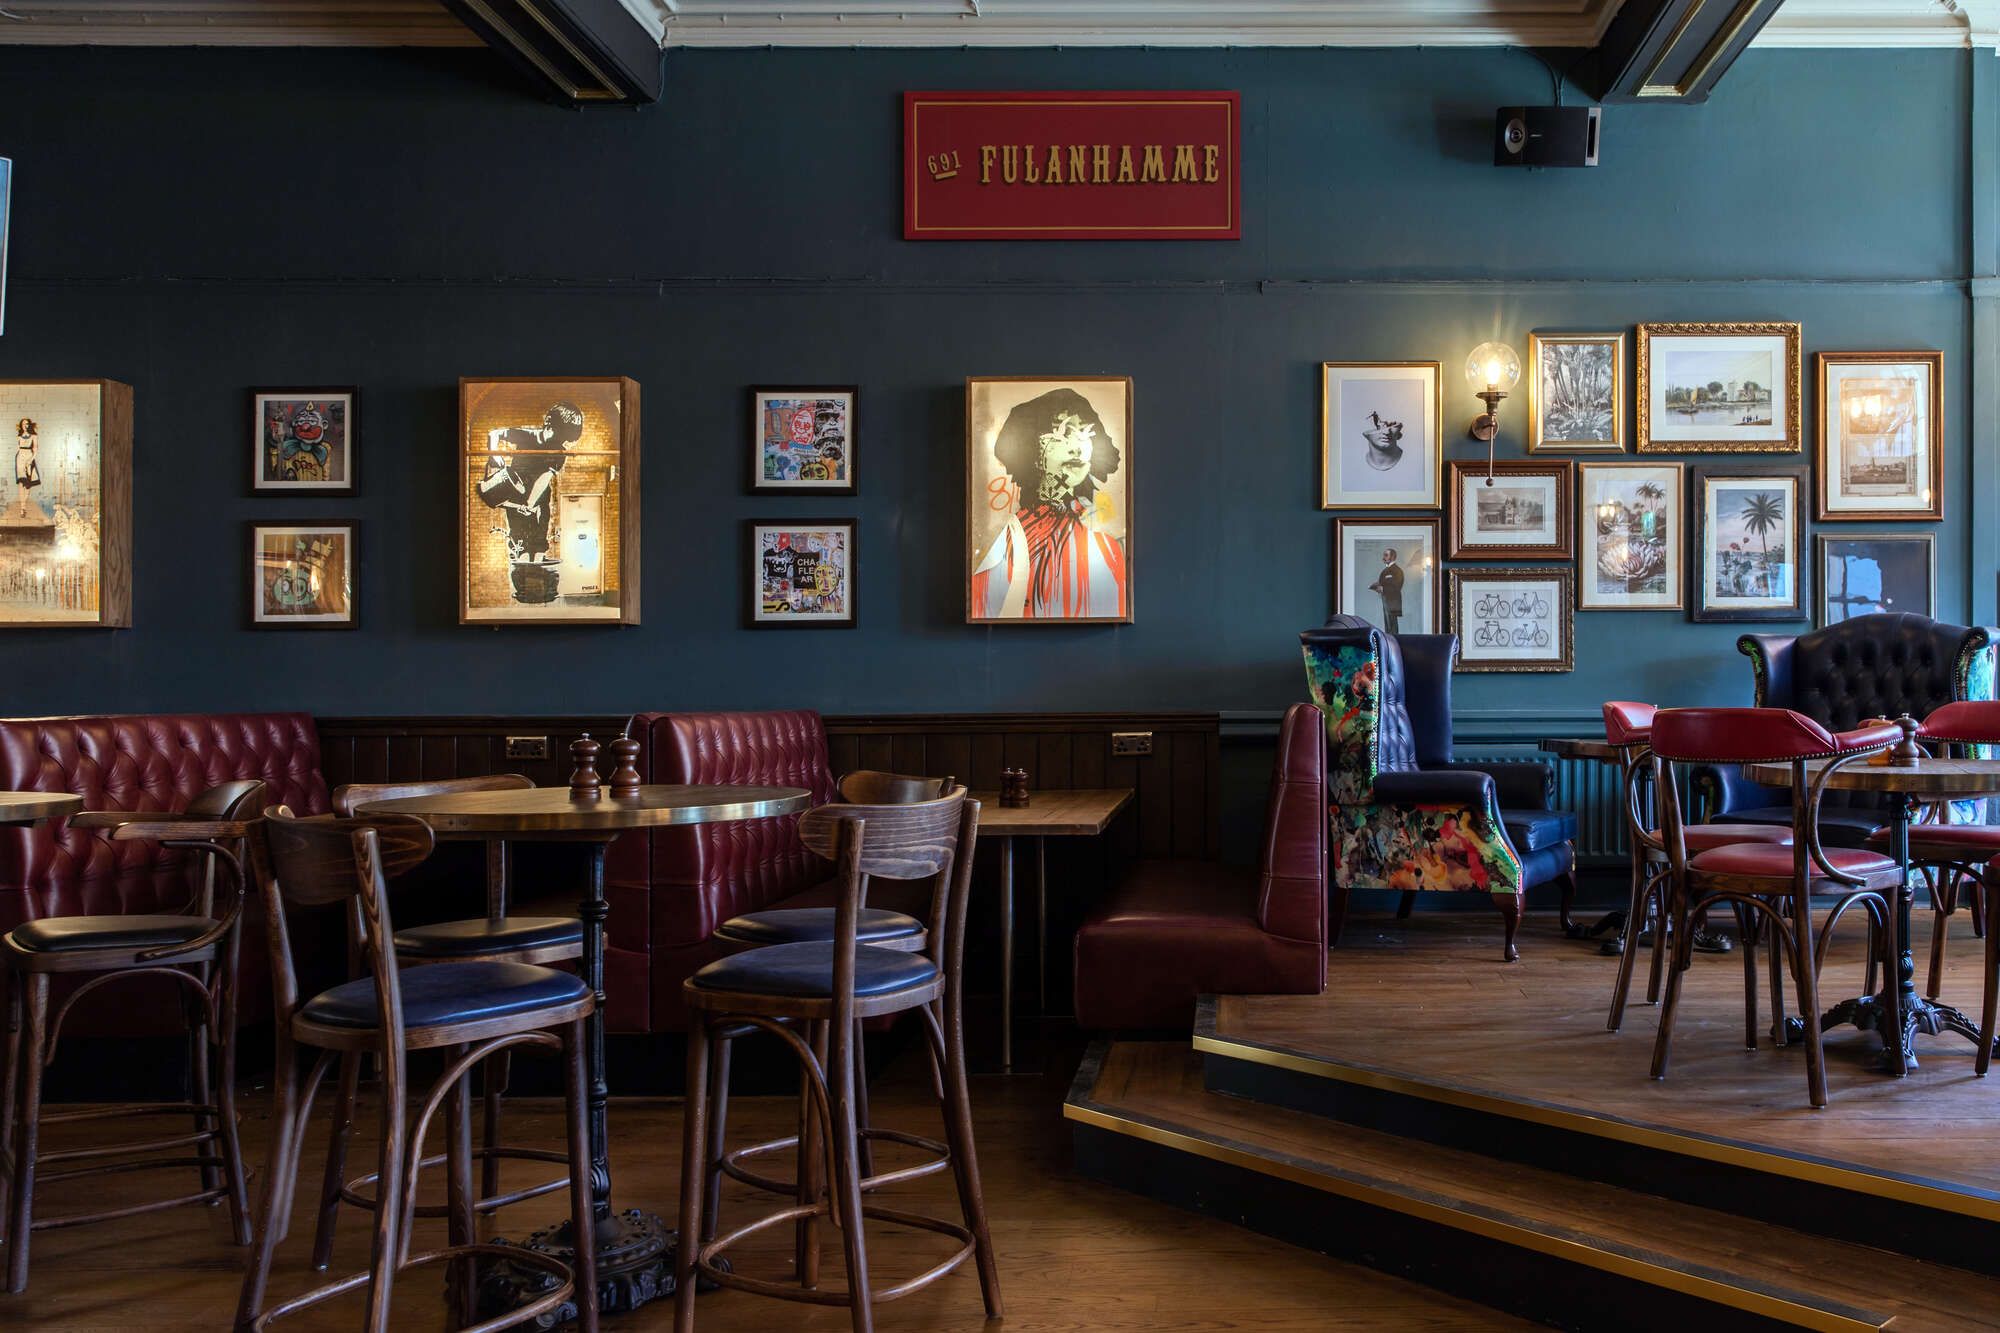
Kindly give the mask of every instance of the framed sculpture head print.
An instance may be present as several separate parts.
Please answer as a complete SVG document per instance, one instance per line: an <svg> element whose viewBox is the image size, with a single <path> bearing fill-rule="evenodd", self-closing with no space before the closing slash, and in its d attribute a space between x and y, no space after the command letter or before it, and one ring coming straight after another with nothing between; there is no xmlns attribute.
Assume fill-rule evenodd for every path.
<svg viewBox="0 0 2000 1333"><path fill-rule="evenodd" d="M14 426L13 466L0 508L0 628L39 626L125 627L131 625L132 501L132 389L110 379L64 381L0 381L0 415Z"/></svg>
<svg viewBox="0 0 2000 1333"><path fill-rule="evenodd" d="M1442 461L1440 366L1439 362L1322 362L1321 509L1438 507Z"/></svg>
<svg viewBox="0 0 2000 1333"><path fill-rule="evenodd" d="M639 385L628 377L461 379L460 384L460 624L639 623Z"/></svg>
<svg viewBox="0 0 2000 1333"><path fill-rule="evenodd" d="M1133 620L1132 511L1132 381L1127 377L1079 376L1056 379L1025 377L974 377L967 379L967 620L973 624L1119 624Z"/></svg>

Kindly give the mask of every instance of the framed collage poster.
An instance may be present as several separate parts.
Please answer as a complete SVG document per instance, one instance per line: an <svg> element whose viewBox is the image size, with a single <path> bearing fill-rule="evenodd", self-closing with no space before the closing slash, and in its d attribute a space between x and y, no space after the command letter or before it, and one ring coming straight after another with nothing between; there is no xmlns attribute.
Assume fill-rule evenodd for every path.
<svg viewBox="0 0 2000 1333"><path fill-rule="evenodd" d="M1875 533L1847 535L1820 534L1816 537L1819 554L1819 623L1823 626L1874 613L1907 613L1935 617L1935 541L1931 533Z"/></svg>
<svg viewBox="0 0 2000 1333"><path fill-rule="evenodd" d="M1468 672L1566 672L1574 669L1573 577L1569 568L1532 568L1471 567L1452 569L1449 574L1450 631L1458 635L1461 652L1453 670Z"/></svg>
<svg viewBox="0 0 2000 1333"><path fill-rule="evenodd" d="M1683 609L1684 465L1679 463L1578 463L1579 610L1678 610Z"/></svg>
<svg viewBox="0 0 2000 1333"><path fill-rule="evenodd" d="M1527 452L1622 452L1625 447L1625 386L1623 365L1626 334L1620 333L1530 334L1530 422Z"/></svg>
<svg viewBox="0 0 2000 1333"><path fill-rule="evenodd" d="M460 379L460 624L639 623L639 385L627 377Z"/></svg>
<svg viewBox="0 0 2000 1333"><path fill-rule="evenodd" d="M1658 323L1637 325L1636 380L1639 415L1638 452L1799 452L1802 447L1801 406L1801 325L1794 323Z"/></svg>
<svg viewBox="0 0 2000 1333"><path fill-rule="evenodd" d="M252 628L350 629L357 628L358 538L356 523L345 521L270 523L252 521L247 526L250 556L249 623Z"/></svg>
<svg viewBox="0 0 2000 1333"><path fill-rule="evenodd" d="M1437 507L1442 463L1440 362L1322 362L1321 509Z"/></svg>
<svg viewBox="0 0 2000 1333"><path fill-rule="evenodd" d="M856 522L852 519L809 519L794 521L749 520L745 523L749 584L753 590L745 622L751 628L853 627L857 624L856 585Z"/></svg>
<svg viewBox="0 0 2000 1333"><path fill-rule="evenodd" d="M1693 571L1696 582L1692 616L1695 621L1789 621L1806 615L1802 589L1804 542L1802 506L1807 470L1802 467L1725 470L1697 468L1694 473L1694 542Z"/></svg>
<svg viewBox="0 0 2000 1333"><path fill-rule="evenodd" d="M1078 376L1065 378L973 377L966 381L967 459L967 622L971 624L1122 624L1133 620L1132 512L1133 384L1127 376Z"/></svg>
<svg viewBox="0 0 2000 1333"><path fill-rule="evenodd" d="M1440 525L1438 519L1338 519L1334 522L1334 613L1360 616L1390 634L1433 634L1441 630Z"/></svg>
<svg viewBox="0 0 2000 1333"><path fill-rule="evenodd" d="M1573 553L1571 521L1571 464L1567 461L1501 461L1490 464L1475 460L1452 460L1446 465L1451 559L1569 559Z"/></svg>
<svg viewBox="0 0 2000 1333"><path fill-rule="evenodd" d="M358 390L350 387L310 389L258 388L250 391L252 445L251 491L255 493L351 496L357 492Z"/></svg>
<svg viewBox="0 0 2000 1333"><path fill-rule="evenodd" d="M1816 517L1822 520L1941 519L1943 455L1942 353L1937 351L1823 352L1817 354L1819 491Z"/></svg>
<svg viewBox="0 0 2000 1333"><path fill-rule="evenodd" d="M754 493L853 495L857 492L854 449L857 390L852 385L804 388L754 387L750 390L752 431L750 488Z"/></svg>
<svg viewBox="0 0 2000 1333"><path fill-rule="evenodd" d="M0 381L0 415L14 426L13 468L0 508L0 627L71 626L125 627L131 625L132 533L132 389L111 379L61 381Z"/></svg>

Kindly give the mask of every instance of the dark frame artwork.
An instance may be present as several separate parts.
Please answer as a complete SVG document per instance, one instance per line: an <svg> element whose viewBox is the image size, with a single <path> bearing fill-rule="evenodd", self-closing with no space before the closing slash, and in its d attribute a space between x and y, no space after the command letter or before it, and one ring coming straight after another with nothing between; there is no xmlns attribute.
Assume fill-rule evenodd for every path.
<svg viewBox="0 0 2000 1333"><path fill-rule="evenodd" d="M1816 538L1819 577L1817 605L1819 626L1838 623L1829 616L1835 602L1847 602L1841 621L1877 611L1909 612L1936 617L1935 537L1930 533L1821 533ZM1844 570L1838 581L1840 596L1835 596L1836 580L1832 565L1834 558L1860 554L1867 548L1877 548L1872 554L1884 580L1875 597L1858 596L1852 584L1852 570ZM1912 579L1921 583L1921 592L1911 593Z"/></svg>
<svg viewBox="0 0 2000 1333"><path fill-rule="evenodd" d="M748 490L754 494L798 496L818 495L853 496L858 493L858 386L850 385L754 385L747 390L749 422ZM760 403L766 397L827 399L837 397L845 398L845 434L842 443L846 481L837 483L811 480L772 481L764 476L764 447Z"/></svg>
<svg viewBox="0 0 2000 1333"><path fill-rule="evenodd" d="M338 498L358 495L359 431L359 391L357 385L298 388L286 386L252 386L247 392L247 407L250 419L251 459L249 493L260 497L289 495ZM345 480L340 484L290 481L265 477L264 401L268 399L307 402L317 402L335 398L342 400L344 408L343 437Z"/></svg>
<svg viewBox="0 0 2000 1333"><path fill-rule="evenodd" d="M743 520L743 539L745 590L743 623L745 628L763 630L852 629L858 625L858 522L852 517L808 517L799 519L753 518ZM763 618L761 551L759 544L759 529L843 529L845 536L845 573L847 588L846 614L842 617L811 615L797 620L775 616Z"/></svg>
<svg viewBox="0 0 2000 1333"><path fill-rule="evenodd" d="M359 544L359 521L351 519L253 520L244 521L249 599L245 604L245 626L255 630L353 630L359 627L361 564ZM346 540L347 611L344 619L293 620L282 617L260 617L262 582L259 570L262 552L262 534L269 531L291 529L341 531Z"/></svg>
<svg viewBox="0 0 2000 1333"><path fill-rule="evenodd" d="M1696 466L1690 469L1689 518L1690 542L1687 576L1691 583L1690 616L1695 622L1789 622L1808 618L1809 613L1806 588L1807 568L1804 559L1806 530L1804 508L1808 500L1809 469L1802 465L1727 468ZM1761 606L1713 606L1707 549L1710 540L1709 495L1710 483L1745 483L1768 479L1776 490L1789 483L1791 491L1791 516L1785 536L1793 570L1792 596L1786 603ZM1763 543L1777 521L1761 511L1758 517L1743 516L1747 534L1756 534Z"/></svg>
<svg viewBox="0 0 2000 1333"><path fill-rule="evenodd" d="M1468 541L1463 505L1467 478L1480 486L1487 474L1488 463L1475 459L1451 459L1446 463L1447 511L1450 541L1447 559L1456 560L1572 560L1575 552L1573 522L1574 463L1567 459L1506 460L1493 462L1491 476L1496 480L1517 477L1544 477L1554 479L1553 510L1554 543L1529 545Z"/></svg>
<svg viewBox="0 0 2000 1333"><path fill-rule="evenodd" d="M1450 569L1447 602L1450 632L1459 636L1460 651L1453 665L1454 672L1481 673L1560 673L1575 670L1575 586L1573 569L1566 566L1534 566L1508 567L1481 566ZM1486 646L1477 642L1478 629L1469 634L1460 614L1463 589L1483 584L1517 584L1527 582L1547 582L1556 585L1551 606L1544 608L1538 605L1514 613L1524 618L1551 617L1554 624L1560 625L1560 651L1543 658L1468 660L1466 654L1468 644L1476 650ZM1504 633L1505 625L1494 626Z"/></svg>

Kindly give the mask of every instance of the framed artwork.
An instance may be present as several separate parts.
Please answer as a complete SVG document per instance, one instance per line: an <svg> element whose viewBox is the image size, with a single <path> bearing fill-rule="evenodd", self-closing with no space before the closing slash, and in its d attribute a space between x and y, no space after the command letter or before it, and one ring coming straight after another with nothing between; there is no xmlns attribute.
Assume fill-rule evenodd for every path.
<svg viewBox="0 0 2000 1333"><path fill-rule="evenodd" d="M1694 474L1693 572L1696 586L1692 614L1695 621L1784 621L1802 618L1806 613L1801 584L1804 526L1801 508L1807 469L1798 466L1729 470L1696 468Z"/></svg>
<svg viewBox="0 0 2000 1333"><path fill-rule="evenodd" d="M0 334L4 334L6 282L8 251L9 221L11 214L11 159L0 158Z"/></svg>
<svg viewBox="0 0 2000 1333"><path fill-rule="evenodd" d="M1624 332L1606 333L1530 335L1530 427L1527 444L1528 452L1623 452L1625 444Z"/></svg>
<svg viewBox="0 0 2000 1333"><path fill-rule="evenodd" d="M1636 377L1639 412L1638 452L1799 452L1801 448L1801 325L1795 323L1642 323L1637 328Z"/></svg>
<svg viewBox="0 0 2000 1333"><path fill-rule="evenodd" d="M1459 656L1453 670L1468 672L1568 672L1574 668L1573 578L1569 569L1470 567L1449 570L1449 603L1452 631L1459 637Z"/></svg>
<svg viewBox="0 0 2000 1333"><path fill-rule="evenodd" d="M0 627L65 626L125 627L131 624L133 396L130 386L109 379L0 382L0 417L13 424L15 441L11 479L0 505Z"/></svg>
<svg viewBox="0 0 2000 1333"><path fill-rule="evenodd" d="M1683 582L1684 465L1679 463L1578 463L1579 610L1681 610L1684 605Z"/></svg>
<svg viewBox="0 0 2000 1333"><path fill-rule="evenodd" d="M750 390L753 433L750 490L759 493L784 493L854 495L857 489L854 452L857 390L854 386L824 386L804 388L754 387Z"/></svg>
<svg viewBox="0 0 2000 1333"><path fill-rule="evenodd" d="M460 624L639 623L639 385L627 377L460 379L460 542L459 619Z"/></svg>
<svg viewBox="0 0 2000 1333"><path fill-rule="evenodd" d="M1819 493L1816 515L1820 520L1941 519L1943 458L1942 353L1938 351L1818 352L1817 356Z"/></svg>
<svg viewBox="0 0 2000 1333"><path fill-rule="evenodd" d="M1490 466L1483 460L1451 460L1448 464L1449 559L1570 559L1574 552L1571 524L1571 464L1567 461L1497 461Z"/></svg>
<svg viewBox="0 0 2000 1333"><path fill-rule="evenodd" d="M1432 634L1441 630L1440 525L1438 519L1343 519L1335 519L1333 580L1335 613L1360 616L1390 634Z"/></svg>
<svg viewBox="0 0 2000 1333"><path fill-rule="evenodd" d="M967 621L972 624L1119 624L1133 621L1132 509L1132 382L1128 377L1082 376L1065 378L975 377L967 379Z"/></svg>
<svg viewBox="0 0 2000 1333"><path fill-rule="evenodd" d="M752 628L854 627L856 623L856 525L854 519L814 519L799 521L746 521L750 596L746 624Z"/></svg>
<svg viewBox="0 0 2000 1333"><path fill-rule="evenodd" d="M1442 460L1440 363L1427 362L1325 362L1321 366L1322 408L1321 509L1438 507Z"/></svg>
<svg viewBox="0 0 2000 1333"><path fill-rule="evenodd" d="M1934 538L1930 533L1835 535L1818 534L1819 568L1819 623L1824 626L1871 613L1905 612L1934 617L1936 612Z"/></svg>
<svg viewBox="0 0 2000 1333"><path fill-rule="evenodd" d="M252 441L251 491L260 494L300 493L321 496L351 496L357 492L358 391L351 387L311 389L255 388L250 391Z"/></svg>
<svg viewBox="0 0 2000 1333"><path fill-rule="evenodd" d="M249 625L257 629L352 629L357 626L358 556L358 526L352 521L269 523L253 521L246 525L250 552Z"/></svg>

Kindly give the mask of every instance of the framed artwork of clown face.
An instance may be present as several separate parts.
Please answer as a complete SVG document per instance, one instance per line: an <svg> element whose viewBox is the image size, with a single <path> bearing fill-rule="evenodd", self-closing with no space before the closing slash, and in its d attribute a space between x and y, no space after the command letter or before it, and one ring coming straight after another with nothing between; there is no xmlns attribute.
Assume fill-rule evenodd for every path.
<svg viewBox="0 0 2000 1333"><path fill-rule="evenodd" d="M309 494L315 496L352 496L357 490L358 389L349 386L317 389L257 388L250 390L253 450L251 485L252 494Z"/></svg>

